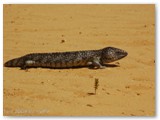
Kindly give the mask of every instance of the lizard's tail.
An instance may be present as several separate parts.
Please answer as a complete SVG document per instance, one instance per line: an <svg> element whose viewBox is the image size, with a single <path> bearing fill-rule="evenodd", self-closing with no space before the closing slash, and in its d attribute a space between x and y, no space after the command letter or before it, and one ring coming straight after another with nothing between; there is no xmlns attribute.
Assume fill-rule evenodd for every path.
<svg viewBox="0 0 160 120"><path fill-rule="evenodd" d="M24 59L22 58L14 58L16 59L12 59L4 63L4 66L7 67L21 67L24 63Z"/></svg>

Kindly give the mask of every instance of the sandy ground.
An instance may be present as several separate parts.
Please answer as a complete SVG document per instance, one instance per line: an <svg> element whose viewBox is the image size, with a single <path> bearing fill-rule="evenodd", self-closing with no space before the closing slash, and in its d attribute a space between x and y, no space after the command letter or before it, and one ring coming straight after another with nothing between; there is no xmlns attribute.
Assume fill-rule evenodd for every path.
<svg viewBox="0 0 160 120"><path fill-rule="evenodd" d="M125 58L118 61L121 67L109 67L105 69L92 70L87 68L75 69L52 69L32 68L27 71L21 70L18 68L8 68L4 67L4 115L7 116L35 115L56 116L155 116L155 34L155 5L4 5L4 62L11 59L30 53L39 52L50 52L84 50L100 49L108 46L112 46L126 50L130 54ZM94 82L96 78L99 80L99 85L96 96L88 93L94 93ZM111 64L117 64L116 62Z"/></svg>

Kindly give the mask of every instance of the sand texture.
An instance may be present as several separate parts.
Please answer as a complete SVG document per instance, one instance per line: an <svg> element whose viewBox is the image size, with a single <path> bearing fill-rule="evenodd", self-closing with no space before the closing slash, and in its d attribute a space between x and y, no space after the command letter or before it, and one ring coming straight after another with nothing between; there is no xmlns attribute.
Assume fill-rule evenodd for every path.
<svg viewBox="0 0 160 120"><path fill-rule="evenodd" d="M14 58L22 56L29 53L74 51L81 50L85 50L100 49L109 46L120 48L125 50L128 52L128 56L121 60L111 63L112 64L119 64L119 67L110 66L105 69L99 69L95 70L86 68L72 69L56 69L32 68L27 71L16 68L10 68L4 67L4 108L3 108L5 116L21 116L25 115L30 116L108 116L155 116L155 69L155 5L14 5L10 4L8 5L4 5L4 62ZM95 90L94 87L95 78L99 80L99 86L96 95L94 95Z"/></svg>

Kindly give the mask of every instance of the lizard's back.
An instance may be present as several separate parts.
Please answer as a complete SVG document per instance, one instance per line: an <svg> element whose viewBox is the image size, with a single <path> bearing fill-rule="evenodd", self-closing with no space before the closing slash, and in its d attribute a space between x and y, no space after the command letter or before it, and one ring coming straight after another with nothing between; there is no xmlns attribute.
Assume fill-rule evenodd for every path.
<svg viewBox="0 0 160 120"><path fill-rule="evenodd" d="M19 67L23 68L28 67L40 67L57 68L64 68L75 67L84 66L88 66L88 60L89 62L91 58L95 56L100 56L101 52L102 51L96 50L89 50L87 51L80 51L68 52L64 52L46 53L34 53L23 56L19 58L13 59L5 63L5 66L8 67Z"/></svg>

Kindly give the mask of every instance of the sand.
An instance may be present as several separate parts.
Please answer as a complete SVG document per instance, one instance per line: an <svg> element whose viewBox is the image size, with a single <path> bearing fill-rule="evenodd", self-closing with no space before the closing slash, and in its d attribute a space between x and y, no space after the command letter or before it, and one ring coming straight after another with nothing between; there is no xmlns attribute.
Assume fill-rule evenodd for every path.
<svg viewBox="0 0 160 120"><path fill-rule="evenodd" d="M16 68L10 68L4 67L4 97L4 116L21 116L25 115L30 116L108 116L155 116L155 43L155 5L14 5L10 4L8 5L4 5L4 62L14 58L22 56L29 53L44 52L57 52L70 51L85 50L100 49L109 46L120 48L125 50L128 52L128 56L121 60L111 63L112 64L119 64L119 67L108 67L105 69L100 69L94 70L86 68L74 69L54 69L32 68L27 71ZM95 92L94 87L95 78L99 80L99 86L95 95L92 94Z"/></svg>

